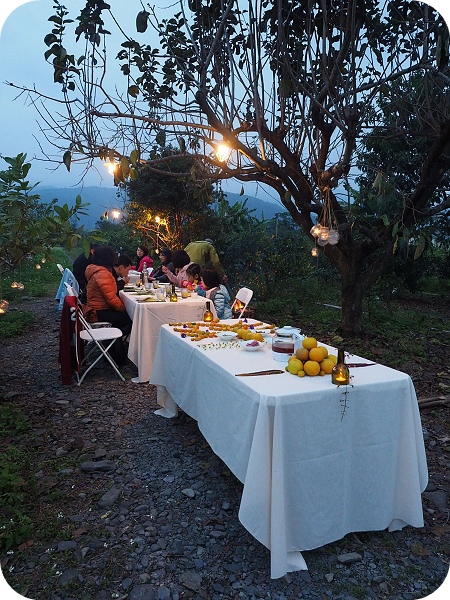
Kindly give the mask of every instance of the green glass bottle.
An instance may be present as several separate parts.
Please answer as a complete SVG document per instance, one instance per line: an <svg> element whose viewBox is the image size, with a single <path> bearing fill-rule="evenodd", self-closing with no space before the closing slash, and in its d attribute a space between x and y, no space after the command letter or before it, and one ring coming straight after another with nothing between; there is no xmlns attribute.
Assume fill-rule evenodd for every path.
<svg viewBox="0 0 450 600"><path fill-rule="evenodd" d="M172 284L172 290L170 296L170 302L177 302L178 298L175 290L175 286L176 285Z"/></svg>
<svg viewBox="0 0 450 600"><path fill-rule="evenodd" d="M348 367L345 363L345 354L343 349L338 349L338 357L336 365L333 368L331 373L332 377L332 383L338 385L348 385L350 380L350 376Z"/></svg>

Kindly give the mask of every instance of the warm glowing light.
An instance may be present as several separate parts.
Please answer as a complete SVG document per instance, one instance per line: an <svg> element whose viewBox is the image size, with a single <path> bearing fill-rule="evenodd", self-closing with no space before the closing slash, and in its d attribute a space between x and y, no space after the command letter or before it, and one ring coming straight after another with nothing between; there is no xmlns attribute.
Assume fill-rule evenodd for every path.
<svg viewBox="0 0 450 600"><path fill-rule="evenodd" d="M231 154L232 150L228 145L224 143L221 143L217 145L215 152L216 157L219 162L226 162L229 158Z"/></svg>
<svg viewBox="0 0 450 600"><path fill-rule="evenodd" d="M3 314L4 314L8 311L9 307L9 302L6 300L0 300L0 315Z"/></svg>
<svg viewBox="0 0 450 600"><path fill-rule="evenodd" d="M36 264L35 268L36 266L36 269L40 270L38 269L41 269L41 265L40 264Z"/></svg>
<svg viewBox="0 0 450 600"><path fill-rule="evenodd" d="M161 218L159 216L155 216L155 221L158 225L161 221Z"/></svg>
<svg viewBox="0 0 450 600"><path fill-rule="evenodd" d="M15 281L11 283L11 288L14 289L23 290L25 286L22 283Z"/></svg>
<svg viewBox="0 0 450 600"><path fill-rule="evenodd" d="M318 251L316 247L313 247L311 251L311 255L314 257L317 257L318 255Z"/></svg>
<svg viewBox="0 0 450 600"><path fill-rule="evenodd" d="M46 262L46 258L45 257L41 259L41 261L44 265Z"/></svg>
<svg viewBox="0 0 450 600"><path fill-rule="evenodd" d="M104 166L108 169L109 174L114 175L116 167L117 166L116 163L107 161L108 162L104 162Z"/></svg>
<svg viewBox="0 0 450 600"><path fill-rule="evenodd" d="M113 209L111 212L111 214L112 218L117 220L118 219L121 217L121 212L117 209Z"/></svg>

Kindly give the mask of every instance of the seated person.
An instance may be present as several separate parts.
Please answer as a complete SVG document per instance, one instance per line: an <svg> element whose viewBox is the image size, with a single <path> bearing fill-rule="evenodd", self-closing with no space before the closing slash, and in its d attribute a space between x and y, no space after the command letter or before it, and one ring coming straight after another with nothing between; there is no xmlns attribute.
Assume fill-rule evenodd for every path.
<svg viewBox="0 0 450 600"><path fill-rule="evenodd" d="M93 263L86 268L87 288L87 298L86 317L90 322L103 321L110 322L112 326L120 329L125 336L131 332L132 322L126 311L122 300L118 297L116 281L112 272L118 257L110 246L100 246L94 250ZM127 356L123 340L119 338L111 347L110 354L119 366L126 364Z"/></svg>
<svg viewBox="0 0 450 600"><path fill-rule="evenodd" d="M163 266L167 267L172 273L175 271L175 268L172 261L172 253L170 249L166 247L161 249L159 254L161 262L161 266L151 275L151 279L163 283L168 283L169 281L168 277L165 274L162 269Z"/></svg>
<svg viewBox="0 0 450 600"><path fill-rule="evenodd" d="M228 319L232 318L232 311L230 305L230 296L226 287L222 284L220 275L217 269L213 267L205 267L201 273L203 285L206 291L205 293L206 297L212 301L215 307L218 319ZM200 291L200 285L198 288L199 295L203 295Z"/></svg>
<svg viewBox="0 0 450 600"><path fill-rule="evenodd" d="M200 285L201 279L201 269L200 265L195 263L191 263L186 270L186 279L181 282L181 287L185 287L192 291L197 291L197 287Z"/></svg>
<svg viewBox="0 0 450 600"><path fill-rule="evenodd" d="M180 288L182 281L186 280L186 270L192 263L189 258L189 255L183 250L175 250L172 255L172 259L176 274L172 273L167 266L162 266L162 270L167 277L170 283L174 284Z"/></svg>
<svg viewBox="0 0 450 600"><path fill-rule="evenodd" d="M132 267L132 262L130 258L126 255L120 255L114 265L113 271L113 275L116 281L117 289L117 295L121 289L122 291L124 287L129 281L128 273Z"/></svg>
<svg viewBox="0 0 450 600"><path fill-rule="evenodd" d="M87 258L84 253L80 254L75 260L73 264L72 270L73 274L77 281L79 285L79 297L82 304L86 304L86 292L87 280L85 275L85 271L87 266L92 263L93 253L95 249L101 244L98 243L90 243L90 252Z"/></svg>
<svg viewBox="0 0 450 600"><path fill-rule="evenodd" d="M149 251L147 247L143 245L138 245L136 253L137 255L138 263L137 261L136 271L141 272L144 268L144 264L148 268L153 267L153 260L148 254Z"/></svg>

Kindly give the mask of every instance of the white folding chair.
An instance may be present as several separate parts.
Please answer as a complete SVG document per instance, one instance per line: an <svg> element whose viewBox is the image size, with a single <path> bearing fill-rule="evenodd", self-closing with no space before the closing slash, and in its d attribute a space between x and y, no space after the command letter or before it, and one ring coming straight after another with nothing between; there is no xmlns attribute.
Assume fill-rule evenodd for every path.
<svg viewBox="0 0 450 600"><path fill-rule="evenodd" d="M251 299L253 295L253 291L246 287L244 287L238 290L233 303L231 307L232 311L236 305L236 311L241 309L241 311L238 318L241 318Z"/></svg>
<svg viewBox="0 0 450 600"><path fill-rule="evenodd" d="M74 289L71 286L67 285L68 294L77 297L77 312L79 321L83 328L81 331L75 333L75 340L78 339L77 333L81 339L87 343L87 349L91 343L91 348L86 352L84 357L80 364L81 368L85 364L87 360L97 348L100 352L96 358L87 368L82 375L77 372L78 386L80 386L88 372L97 364L99 360L103 357L110 363L122 381L125 381L117 365L108 352L117 339L122 337L122 332L119 328L111 327L106 327L94 328L86 319L83 313L82 308ZM78 347L76 347L78 357Z"/></svg>

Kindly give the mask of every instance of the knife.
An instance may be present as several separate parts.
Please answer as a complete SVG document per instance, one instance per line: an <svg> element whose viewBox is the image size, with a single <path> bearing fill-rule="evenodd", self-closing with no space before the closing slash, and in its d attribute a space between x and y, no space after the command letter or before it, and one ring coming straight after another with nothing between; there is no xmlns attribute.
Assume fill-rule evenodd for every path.
<svg viewBox="0 0 450 600"><path fill-rule="evenodd" d="M349 368L361 367L370 366L376 365L378 363L345 363L345 365Z"/></svg>
<svg viewBox="0 0 450 600"><path fill-rule="evenodd" d="M264 370L266 371L262 371L246 373L235 374L235 376L253 376L264 375L281 374L285 372L284 370Z"/></svg>

